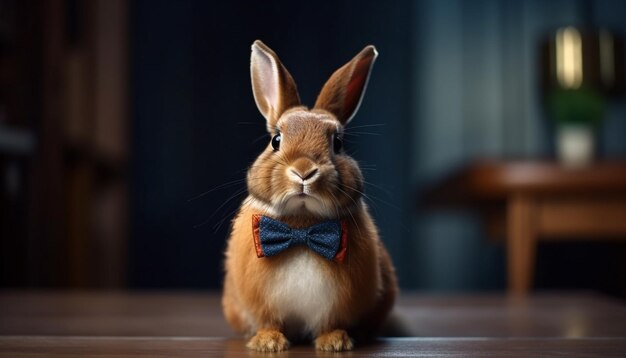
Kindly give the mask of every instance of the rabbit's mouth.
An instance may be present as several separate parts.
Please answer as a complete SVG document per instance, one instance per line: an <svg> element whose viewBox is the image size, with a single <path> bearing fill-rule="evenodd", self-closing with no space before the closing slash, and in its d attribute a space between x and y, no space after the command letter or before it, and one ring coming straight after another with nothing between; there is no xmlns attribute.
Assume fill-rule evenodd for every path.
<svg viewBox="0 0 626 358"><path fill-rule="evenodd" d="M327 217L334 214L332 210L328 210L328 206L323 203L321 199L310 193L307 193L303 191L292 195L284 201L283 213L298 214L312 214L318 216Z"/></svg>
<svg viewBox="0 0 626 358"><path fill-rule="evenodd" d="M303 190L303 191L296 193L293 194L286 198L285 202L287 204L291 201L297 202L301 202L306 204L309 201L318 201L319 199L311 193Z"/></svg>

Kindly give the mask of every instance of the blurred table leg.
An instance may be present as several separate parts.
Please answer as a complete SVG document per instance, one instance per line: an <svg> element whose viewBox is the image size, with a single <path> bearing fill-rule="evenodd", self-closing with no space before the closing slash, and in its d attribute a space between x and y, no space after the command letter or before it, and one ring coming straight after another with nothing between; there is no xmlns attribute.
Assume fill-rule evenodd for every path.
<svg viewBox="0 0 626 358"><path fill-rule="evenodd" d="M510 294L523 295L528 293L532 286L536 245L536 230L534 216L534 203L530 197L522 194L514 194L509 200L507 206L507 248L508 290Z"/></svg>

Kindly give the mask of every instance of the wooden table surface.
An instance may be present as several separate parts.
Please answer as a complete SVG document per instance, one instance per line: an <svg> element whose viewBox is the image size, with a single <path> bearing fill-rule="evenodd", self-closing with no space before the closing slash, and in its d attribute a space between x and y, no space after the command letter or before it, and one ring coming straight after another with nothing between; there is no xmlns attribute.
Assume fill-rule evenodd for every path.
<svg viewBox="0 0 626 358"><path fill-rule="evenodd" d="M581 195L597 194L622 195L626 194L626 162L622 161L604 162L598 162L588 167L574 168L564 167L555 162L543 161L490 161L486 160L473 162L462 167L446 176L436 183L421 199L432 204L450 204L454 205L499 200L504 200L513 192L554 195L570 194Z"/></svg>
<svg viewBox="0 0 626 358"><path fill-rule="evenodd" d="M339 354L320 354L309 345L297 345L287 352L279 354L259 354L247 351L242 338L232 333L221 315L218 296L213 293L191 292L94 292L0 291L0 357L82 357L87 356L110 357L132 357L287 356L295 354L306 356L420 356L447 355L511 357L546 356L626 356L626 305L621 301L589 293L563 294L536 294L529 297L511 297L499 294L444 296L404 294L399 300L395 315L404 325L410 337L382 338L373 344L357 347L355 351Z"/></svg>

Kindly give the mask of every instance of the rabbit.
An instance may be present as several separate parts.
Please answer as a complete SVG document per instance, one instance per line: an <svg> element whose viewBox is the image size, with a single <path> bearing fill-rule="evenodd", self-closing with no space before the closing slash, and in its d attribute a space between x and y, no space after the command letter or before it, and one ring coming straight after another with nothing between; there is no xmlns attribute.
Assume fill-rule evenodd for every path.
<svg viewBox="0 0 626 358"><path fill-rule="evenodd" d="M398 291L395 271L388 253L380 240L376 226L363 199L364 181L357 162L342 150L342 133L360 105L377 53L374 46L367 46L350 61L334 73L323 87L312 110L301 105L295 82L273 50L257 39L252 45L251 72L253 94L258 109L265 118L270 140L267 146L247 172L247 195L233 220L225 254L225 271L222 306L226 320L237 331L249 337L246 347L255 351L272 352L287 350L292 341L312 340L318 351L344 351L353 349L355 337L365 340L374 336L392 308Z"/></svg>

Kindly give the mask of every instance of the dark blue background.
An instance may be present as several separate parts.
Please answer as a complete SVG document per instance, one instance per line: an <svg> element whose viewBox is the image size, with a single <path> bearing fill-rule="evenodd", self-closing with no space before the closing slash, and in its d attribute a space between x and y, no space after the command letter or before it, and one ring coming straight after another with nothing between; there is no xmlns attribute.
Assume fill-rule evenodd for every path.
<svg viewBox="0 0 626 358"><path fill-rule="evenodd" d="M323 84L333 71L349 60L367 44L376 44L380 55L359 113L351 125L385 124L381 126L359 128L353 132L367 132L351 138L346 148L364 165L365 179L377 186L367 186L367 192L378 199L371 204L386 242L394 256L402 255L401 242L391 237L408 237L408 162L407 149L409 117L410 41L409 14L404 7L390 7L379 1L340 2L260 1L211 2L207 1L146 1L136 1L133 11L132 59L133 63L133 224L130 249L130 281L132 286L219 287L221 280L222 253L233 213L246 194L239 195L220 208L244 183L215 191L193 201L187 200L221 184L245 177L245 169L267 143L264 119L256 109L250 88L249 67L250 46L255 39L261 39L276 51L297 82L303 103L312 105Z"/></svg>

